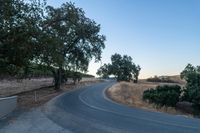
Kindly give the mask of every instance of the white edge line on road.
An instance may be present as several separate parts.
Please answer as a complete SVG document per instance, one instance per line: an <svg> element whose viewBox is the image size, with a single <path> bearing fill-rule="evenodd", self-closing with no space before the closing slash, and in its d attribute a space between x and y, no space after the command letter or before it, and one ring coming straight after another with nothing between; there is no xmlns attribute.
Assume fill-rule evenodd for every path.
<svg viewBox="0 0 200 133"><path fill-rule="evenodd" d="M80 93L78 97L80 101L89 107L94 109L106 112L111 113L118 115L125 116L125 117L129 117L137 119L145 120L147 121L154 122L165 125L174 126L187 128L196 129L200 129L199 127L190 126L184 125L175 124L167 122L160 121L146 118L133 116L121 114L113 111L98 107L94 106L95 105L90 105L90 104L83 100L82 95L88 91L86 90L85 90L81 93ZM106 98L107 100L112 102L116 104L116 103L112 101L106 97L105 94L103 94ZM104 89L103 93L105 92L106 88L107 90L109 86L108 86ZM119 104L118 102L117 104Z"/></svg>

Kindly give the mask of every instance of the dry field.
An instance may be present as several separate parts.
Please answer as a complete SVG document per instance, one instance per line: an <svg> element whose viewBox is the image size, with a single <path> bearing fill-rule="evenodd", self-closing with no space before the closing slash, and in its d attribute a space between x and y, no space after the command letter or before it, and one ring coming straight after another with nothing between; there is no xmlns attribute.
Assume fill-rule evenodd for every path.
<svg viewBox="0 0 200 133"><path fill-rule="evenodd" d="M76 89L81 87L86 86L99 82L101 82L101 80L83 80L82 82L75 84L77 85L72 84L68 84L62 85L61 90L59 91L54 90L54 87L48 87L34 90L26 92L25 92L18 94L18 106L21 108L25 109L29 109L31 108L40 106L44 104L53 98L57 96L62 93L67 92L71 90Z"/></svg>
<svg viewBox="0 0 200 133"><path fill-rule="evenodd" d="M2 97L14 95L22 92L26 92L41 88L53 86L53 79L51 78L33 78L33 79L13 80L0 80L0 97ZM81 82L94 81L95 83L96 79L94 78L83 78L81 81ZM72 82L72 80L69 80L67 84L71 84Z"/></svg>
<svg viewBox="0 0 200 133"><path fill-rule="evenodd" d="M110 88L107 91L107 95L113 100L119 103L125 104L129 106L130 106L147 110L152 111L165 112L170 114L187 115L189 115L179 111L172 107L164 107L160 108L153 104L148 103L144 101L143 102L142 96L143 98L143 91L150 88L154 88L158 85L162 85L162 83L153 83L147 82L143 80L144 81L141 81L137 84L126 82L121 82L114 85ZM182 83L181 85L183 85Z"/></svg>
<svg viewBox="0 0 200 133"><path fill-rule="evenodd" d="M93 84L94 83L100 82L102 81L94 78L83 78L83 80L75 85L71 82L69 82L61 87L61 90L59 91L54 90L52 79L53 78L40 78L38 79L32 79L30 80L26 79L21 81L13 80L1 80L0 83L0 97L10 96L13 95L17 95L18 97L18 107L25 109L29 109L33 107L37 107L44 104L51 99L60 94L64 92L70 91L70 90L81 87Z"/></svg>
<svg viewBox="0 0 200 133"><path fill-rule="evenodd" d="M34 78L36 79L32 79L28 80L30 79L16 80L0 80L0 97L3 97L12 95L17 94L23 92L30 91L36 89L42 88L43 87L52 86L53 84L53 79L51 78Z"/></svg>

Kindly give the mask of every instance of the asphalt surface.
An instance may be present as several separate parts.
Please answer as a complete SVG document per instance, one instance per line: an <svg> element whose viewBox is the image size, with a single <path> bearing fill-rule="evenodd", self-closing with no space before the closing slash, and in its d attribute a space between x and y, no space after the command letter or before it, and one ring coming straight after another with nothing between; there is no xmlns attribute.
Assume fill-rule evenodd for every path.
<svg viewBox="0 0 200 133"><path fill-rule="evenodd" d="M41 108L35 108L37 109L32 109L28 111L21 111L20 109L18 113L18 111L14 111L10 116L0 120L0 133L73 133L67 129L60 126L55 123L46 117Z"/></svg>
<svg viewBox="0 0 200 133"><path fill-rule="evenodd" d="M44 111L47 118L51 120L58 125L64 129L68 129L72 132L79 133L125 133L200 133L200 119L188 118L183 116L179 116L171 115L163 113L151 112L141 109L133 108L118 104L110 100L106 97L104 93L105 89L116 83L111 81L107 82L100 83L64 94L56 98L47 104Z"/></svg>

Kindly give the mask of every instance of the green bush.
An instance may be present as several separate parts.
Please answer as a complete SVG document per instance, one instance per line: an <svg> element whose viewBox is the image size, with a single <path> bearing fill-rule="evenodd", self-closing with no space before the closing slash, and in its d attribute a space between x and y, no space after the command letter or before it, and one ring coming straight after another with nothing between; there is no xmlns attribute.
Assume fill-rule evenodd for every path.
<svg viewBox="0 0 200 133"><path fill-rule="evenodd" d="M195 114L200 114L200 66L195 67L190 64L188 64L185 69L181 72L181 78L185 79L187 83L185 88L183 92L182 101L187 101L193 103L193 106L195 110Z"/></svg>
<svg viewBox="0 0 200 133"><path fill-rule="evenodd" d="M179 99L181 92L181 87L177 85L166 85L162 86L157 86L156 89L151 89L144 91L143 95L143 99L146 100L147 100L151 103L154 103L160 106L170 106L175 107L177 102L179 101Z"/></svg>

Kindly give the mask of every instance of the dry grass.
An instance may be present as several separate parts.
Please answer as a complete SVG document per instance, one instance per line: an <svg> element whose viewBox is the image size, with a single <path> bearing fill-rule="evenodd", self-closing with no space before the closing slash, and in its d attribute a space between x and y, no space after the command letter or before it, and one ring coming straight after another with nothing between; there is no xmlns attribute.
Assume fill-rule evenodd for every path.
<svg viewBox="0 0 200 133"><path fill-rule="evenodd" d="M53 86L53 79L51 78L35 78L31 79L27 79L19 80L15 79L11 80L0 80L0 97L4 97L17 94L24 92L27 92L32 91L36 89L43 88L50 86ZM96 79L94 78L83 78L81 81L81 82L94 81L95 83ZM69 79L68 84L73 82L73 81Z"/></svg>
<svg viewBox="0 0 200 133"><path fill-rule="evenodd" d="M57 96L62 93L67 92L76 88L80 88L81 87L90 85L96 83L101 82L101 80L85 80L81 82L76 84L77 85L71 84L67 84L62 86L60 91L57 91L53 88L55 87L48 87L35 90L34 90L27 92L23 92L19 94L18 95L18 106L21 108L25 109L29 109L31 108L40 106L44 104L53 98Z"/></svg>
<svg viewBox="0 0 200 133"><path fill-rule="evenodd" d="M143 81L141 81L137 84L126 82L121 82L114 85L110 88L107 91L107 95L113 100L120 103L125 104L129 106L140 108L147 110L152 111L164 112L172 114L187 115L181 112L176 110L175 108L171 107L164 107L160 108L155 105L156 104L151 104L144 101L143 100L143 94L144 90L151 88L155 88L157 85L161 85L158 83L151 83Z"/></svg>
<svg viewBox="0 0 200 133"><path fill-rule="evenodd" d="M69 82L61 87L61 90L59 91L54 90L54 87L49 87L52 86L53 86L52 79L53 78L41 78L37 79L32 79L30 80L26 79L19 82L20 81L14 80L1 80L0 83L0 97L4 97L8 96L17 95L18 97L18 105L20 108L27 109L34 107L37 107L44 104L45 103L56 96L64 92L70 91L70 90L84 86L86 86L94 83L101 82L101 80L98 80L94 78L83 78L79 84L78 82L75 86L72 82Z"/></svg>
<svg viewBox="0 0 200 133"><path fill-rule="evenodd" d="M185 80L180 78L180 75L175 75L173 76L169 76L169 79L178 83L181 85L185 85L186 83L186 81Z"/></svg>
<svg viewBox="0 0 200 133"><path fill-rule="evenodd" d="M42 88L48 86L52 86L53 84L53 79L51 78L34 78L29 80L30 79L16 80L18 79L10 80L0 80L0 97L3 97L12 95L17 94L22 92L31 91L35 89Z"/></svg>

